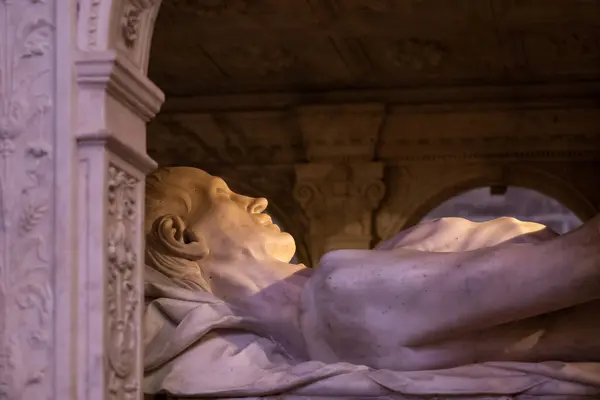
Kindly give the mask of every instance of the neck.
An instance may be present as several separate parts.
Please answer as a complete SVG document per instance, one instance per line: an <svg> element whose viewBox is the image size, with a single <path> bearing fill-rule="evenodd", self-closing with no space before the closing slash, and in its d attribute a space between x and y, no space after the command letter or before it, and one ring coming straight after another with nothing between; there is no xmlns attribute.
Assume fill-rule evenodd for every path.
<svg viewBox="0 0 600 400"><path fill-rule="evenodd" d="M288 285L301 286L305 280L310 270L301 264L297 265L282 262L272 257L266 257L258 259L253 257L238 257L234 258L210 257L202 262L201 268L213 294L221 299L231 299L244 297L248 295L253 295L276 286Z"/></svg>

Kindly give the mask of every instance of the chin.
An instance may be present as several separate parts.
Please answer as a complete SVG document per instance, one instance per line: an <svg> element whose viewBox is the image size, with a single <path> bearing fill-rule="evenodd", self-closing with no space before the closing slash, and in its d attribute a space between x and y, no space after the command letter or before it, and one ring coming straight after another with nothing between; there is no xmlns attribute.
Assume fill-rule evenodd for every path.
<svg viewBox="0 0 600 400"><path fill-rule="evenodd" d="M270 247L269 251L270 255L279 261L289 263L293 257L296 251L295 241L292 236L288 233L284 232L280 232L277 234L277 238L273 238L270 242Z"/></svg>

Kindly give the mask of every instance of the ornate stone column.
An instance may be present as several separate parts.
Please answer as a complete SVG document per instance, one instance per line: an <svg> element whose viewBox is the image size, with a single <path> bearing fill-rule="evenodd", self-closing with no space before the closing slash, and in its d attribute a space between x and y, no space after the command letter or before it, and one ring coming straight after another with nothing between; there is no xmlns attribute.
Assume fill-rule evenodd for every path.
<svg viewBox="0 0 600 400"><path fill-rule="evenodd" d="M143 304L143 251L144 185L145 175L155 167L155 163L145 154L145 123L157 112L162 101L162 94L148 79L131 68L127 60L114 53L82 53L76 64L80 106L90 110L89 118L80 121L77 135L79 171L78 203L80 248L79 253L79 292L80 305L78 319L81 367L79 378L81 382L94 382L105 389L109 399L139 399L142 372L141 315Z"/></svg>
<svg viewBox="0 0 600 400"><path fill-rule="evenodd" d="M153 22L160 1L153 0L95 1L80 2L79 21L88 21L79 26L78 40L79 50L76 54L75 67L78 113L76 133L78 172L77 192L78 242L78 273L77 277L78 307L76 318L77 341L77 398L93 400L108 399L142 399L141 389L143 350L141 327L143 298L144 237L143 232L145 175L157 166L146 154L146 124L158 111L164 99L162 92L146 77L146 67Z"/></svg>
<svg viewBox="0 0 600 400"><path fill-rule="evenodd" d="M142 349L140 325L142 304L144 174L155 166L146 155L145 124L158 110L163 100L162 92L145 77L149 45L159 0L0 0L0 399L13 400L44 399L140 399Z"/></svg>
<svg viewBox="0 0 600 400"><path fill-rule="evenodd" d="M308 245L310 249L312 265L315 265L324 253L332 250L349 248L358 249L370 249L373 238L372 225L372 213L379 204L384 195L385 189L382 179L383 175L383 165L379 163L356 163L354 164L308 164L296 166L297 183L294 192L294 197L300 204L309 220L309 232Z"/></svg>

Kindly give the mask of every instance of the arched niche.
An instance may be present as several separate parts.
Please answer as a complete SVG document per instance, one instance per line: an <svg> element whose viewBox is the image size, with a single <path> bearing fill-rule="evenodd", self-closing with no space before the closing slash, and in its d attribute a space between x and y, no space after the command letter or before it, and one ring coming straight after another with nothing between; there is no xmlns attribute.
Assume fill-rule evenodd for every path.
<svg viewBox="0 0 600 400"><path fill-rule="evenodd" d="M142 76L147 75L151 46L155 22L161 6L162 0L78 0L77 5L77 46L79 50L86 52L107 52L122 56L131 67Z"/></svg>
<svg viewBox="0 0 600 400"><path fill-rule="evenodd" d="M424 199L422 205L417 208L407 224L409 226L416 224L431 210L445 200L472 189L485 186L515 186L534 190L544 195L557 200L574 213L580 219L584 221L594 216L597 212L595 207L589 200L567 181L546 171L536 168L521 166L509 166L502 169L500 176L493 174L487 174L464 180L448 181L428 198Z"/></svg>
<svg viewBox="0 0 600 400"><path fill-rule="evenodd" d="M597 210L593 203L574 185L564 176L558 175L543 167L521 164L490 163L472 163L441 165L420 165L398 166L390 168L387 180L388 194L377 214L377 234L379 239L386 239L398 232L416 224L424 218L426 214L446 200L469 190L480 187L501 186L515 186L533 190L558 201L573 212L583 222L597 214Z"/></svg>

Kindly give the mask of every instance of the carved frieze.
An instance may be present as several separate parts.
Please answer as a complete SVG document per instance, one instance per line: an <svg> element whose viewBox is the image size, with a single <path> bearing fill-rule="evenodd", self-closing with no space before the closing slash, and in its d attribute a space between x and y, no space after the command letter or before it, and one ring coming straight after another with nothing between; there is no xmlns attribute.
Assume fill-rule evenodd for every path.
<svg viewBox="0 0 600 400"><path fill-rule="evenodd" d="M586 76L598 76L598 67L600 63L600 29L596 26L569 26L557 26L552 30L535 30L528 32L520 32L523 49L526 54L529 65L532 69L545 76L552 74L581 74L582 78Z"/></svg>
<svg viewBox="0 0 600 400"><path fill-rule="evenodd" d="M287 113L273 112L241 112L231 113L161 115L149 125L149 152L162 164L181 162L225 165L230 164L257 165L266 164L292 164L303 160L302 140L293 120Z"/></svg>
<svg viewBox="0 0 600 400"><path fill-rule="evenodd" d="M54 303L53 274L54 152L54 137L52 112L54 105L53 75L51 71L54 61L55 42L54 21L54 1L23 0L19 1L0 1L0 104L0 399L21 400L50 398L52 391L52 352Z"/></svg>
<svg viewBox="0 0 600 400"><path fill-rule="evenodd" d="M139 307L140 294L139 289L138 253L139 229L141 221L137 205L139 181L115 165L110 164L108 172L108 218L107 222L108 230L107 246L106 319L107 328L106 341L106 358L108 398L116 400L132 400L137 399L139 386L137 366L138 362L138 332L140 328Z"/></svg>
<svg viewBox="0 0 600 400"><path fill-rule="evenodd" d="M588 106L575 108L550 106L537 108L511 109L500 107L489 109L471 109L423 108L413 107L393 109L388 116L385 128L382 132L377 152L380 159L403 161L425 161L486 159L554 159L568 157L574 159L593 159L600 154L600 136L597 131L600 126L600 118L596 109Z"/></svg>
<svg viewBox="0 0 600 400"><path fill-rule="evenodd" d="M156 122L150 124L149 147L152 154L163 163L186 162L202 162L206 164L284 164L289 165L307 160L316 162L367 161L377 158L390 161L416 162L427 161L453 161L483 159L588 159L592 160L600 157L600 117L595 108L588 105L577 107L563 107L507 108L504 104L489 108L475 108L471 106L433 107L391 107L388 114L385 104L359 105L345 105L298 106L294 111L255 111L212 113L161 114Z"/></svg>
<svg viewBox="0 0 600 400"><path fill-rule="evenodd" d="M442 63L446 55L447 51L442 43L435 41L413 38L395 41L387 52L386 56L393 64L399 68L412 70L418 72L423 71L425 72L437 69Z"/></svg>
<svg viewBox="0 0 600 400"><path fill-rule="evenodd" d="M383 104L349 104L347 105L323 106L305 106L296 108L297 121L303 136L307 159L311 161L327 161L336 160L369 161L373 159L376 144L381 126L384 120L385 108Z"/></svg>

